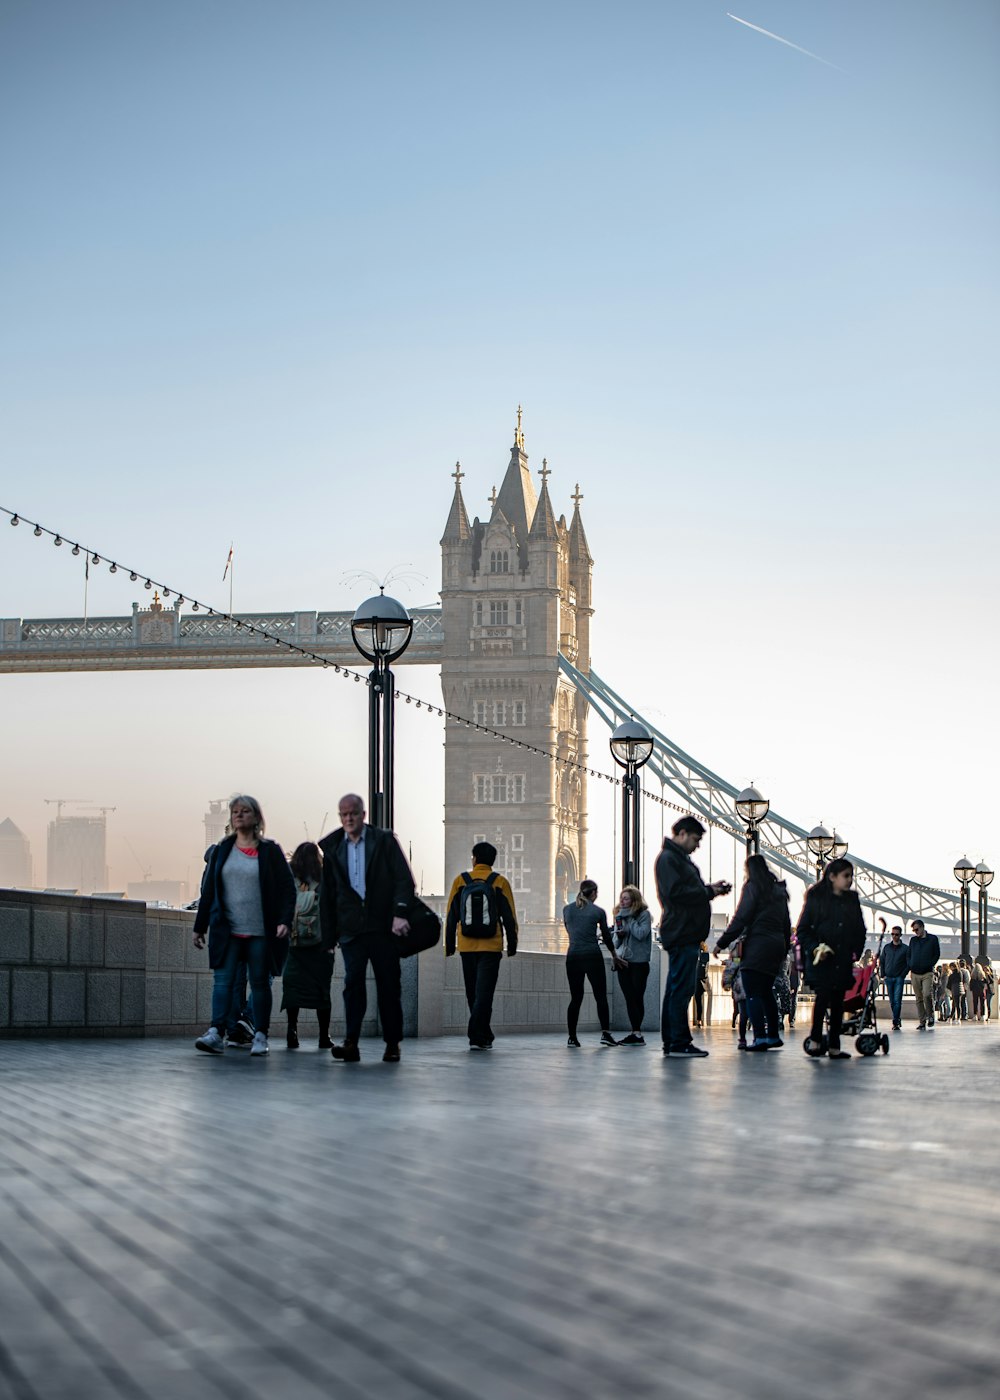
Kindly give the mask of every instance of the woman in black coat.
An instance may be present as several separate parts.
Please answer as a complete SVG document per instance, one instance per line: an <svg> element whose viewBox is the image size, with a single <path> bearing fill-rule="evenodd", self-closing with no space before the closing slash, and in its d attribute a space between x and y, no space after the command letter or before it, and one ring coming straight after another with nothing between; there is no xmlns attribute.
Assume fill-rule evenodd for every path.
<svg viewBox="0 0 1000 1400"><path fill-rule="evenodd" d="M211 1026L194 1044L202 1052L223 1054L234 985L241 964L246 963L252 993L255 1028L251 1054L256 1056L268 1054L268 1034L272 1002L270 978L281 973L295 907L295 883L283 852L276 842L264 838L264 820L259 803L249 795L239 795L230 801L229 833L215 848L204 877L194 928L194 946L203 949L208 932L209 962L214 972Z"/></svg>
<svg viewBox="0 0 1000 1400"><path fill-rule="evenodd" d="M748 857L745 863L745 880L736 913L715 948L716 954L739 938L744 942L740 970L754 1033L754 1042L746 1049L759 1052L781 1047L779 1010L774 993L774 982L787 957L791 934L787 889L783 881L778 880L762 856L755 854Z"/></svg>
<svg viewBox="0 0 1000 1400"><path fill-rule="evenodd" d="M817 1056L823 1053L823 1018L829 1013L828 1055L832 1059L849 1059L849 1054L840 1049L844 996L854 979L854 961L861 956L867 933L857 893L852 888L855 868L847 859L835 859L825 867L821 880L808 889L796 931L803 958L804 978L816 995L811 1032L803 1047L807 1054Z"/></svg>

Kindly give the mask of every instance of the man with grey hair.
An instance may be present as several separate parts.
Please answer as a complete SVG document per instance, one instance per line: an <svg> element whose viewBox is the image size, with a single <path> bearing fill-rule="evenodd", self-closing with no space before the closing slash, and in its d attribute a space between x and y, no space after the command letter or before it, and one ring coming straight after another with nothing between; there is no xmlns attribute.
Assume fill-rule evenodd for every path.
<svg viewBox="0 0 1000 1400"><path fill-rule="evenodd" d="M940 957L940 944L936 935L928 933L922 919L916 919L911 922L912 937L908 946L910 977L917 1003L918 1029L933 1030L935 1021L933 984L935 967Z"/></svg>
<svg viewBox="0 0 1000 1400"><path fill-rule="evenodd" d="M360 1061L359 1038L367 1005L366 976L369 962L375 978L379 1015L386 1047L382 1060L398 1063L403 1032L400 959L396 936L409 932L407 915L414 893L414 881L405 857L393 832L368 826L363 799L351 792L340 799L338 810L342 828L319 841L324 859L320 901L320 919L324 938L330 947L340 946L344 962L345 1039L342 1045L332 1047L332 1057L351 1064Z"/></svg>

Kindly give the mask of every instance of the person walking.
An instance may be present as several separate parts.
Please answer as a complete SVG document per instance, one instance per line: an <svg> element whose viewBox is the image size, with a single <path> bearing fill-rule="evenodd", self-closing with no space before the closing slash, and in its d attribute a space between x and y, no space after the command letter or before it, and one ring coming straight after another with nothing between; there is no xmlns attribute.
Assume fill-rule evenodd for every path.
<svg viewBox="0 0 1000 1400"><path fill-rule="evenodd" d="M749 1014L755 1039L747 1048L748 1052L761 1052L784 1045L780 1033L780 1012L774 991L775 979L784 966L788 955L791 933L786 884L774 875L763 856L754 853L745 860L745 880L734 916L715 946L718 954L737 939L743 943L740 974L747 997Z"/></svg>
<svg viewBox="0 0 1000 1400"><path fill-rule="evenodd" d="M604 909L596 904L598 886L593 880L584 880L574 903L564 906L563 921L569 937L565 965L570 991L570 1001L567 1013L568 1047L581 1048L577 1033L578 1020L586 981L590 983L602 1032L600 1042L601 1046L616 1046L618 1042L611 1035L605 964L597 934L611 953L613 964L617 970L619 960L615 952Z"/></svg>
<svg viewBox="0 0 1000 1400"><path fill-rule="evenodd" d="M916 1000L919 1030L933 1030L935 1021L933 990L934 970L940 956L940 944L936 935L928 933L922 919L914 919L910 925L913 936L910 940L908 950L910 977Z"/></svg>
<svg viewBox="0 0 1000 1400"><path fill-rule="evenodd" d="M861 954L867 934L858 895L852 888L854 873L853 863L843 858L836 858L825 867L821 879L808 889L795 933L803 954L803 976L815 995L812 1029L803 1046L806 1053L815 1057L823 1054L823 1019L829 1014L828 1057L835 1060L850 1059L850 1054L840 1049L845 992L854 982L854 962Z"/></svg>
<svg viewBox="0 0 1000 1400"><path fill-rule="evenodd" d="M981 965L983 969L984 981L985 1019L988 1023L992 1016L992 1004L996 983L995 973L988 955L984 954L981 959Z"/></svg>
<svg viewBox="0 0 1000 1400"><path fill-rule="evenodd" d="M472 847L473 867L456 877L451 888L446 919L446 957L460 954L467 1001L470 1013L468 1032L470 1050L489 1050L495 1039L490 1022L505 938L508 958L516 956L518 931L513 893L507 879L494 871L498 849L491 843L482 841Z"/></svg>
<svg viewBox="0 0 1000 1400"><path fill-rule="evenodd" d="M342 827L319 842L323 857L319 916L324 940L330 948L340 947L344 963L345 1038L342 1045L332 1047L333 1058L349 1063L360 1062L359 1038L367 1005L366 974L370 963L375 978L378 1010L385 1046L383 1062L400 1062L403 1033L400 957L395 937L409 932L408 912L414 896L414 880L394 832L368 826L363 799L353 792L341 798L337 809Z"/></svg>
<svg viewBox="0 0 1000 1400"><path fill-rule="evenodd" d="M909 950L902 940L903 930L901 926L897 925L892 927L889 944L883 945L879 959L879 971L887 990L892 1017L892 1028L897 1031L902 1029L902 1004L905 981L909 971Z"/></svg>
<svg viewBox="0 0 1000 1400"><path fill-rule="evenodd" d="M968 957L961 955L958 962L958 967L962 983L961 1005L960 1009L962 1022L969 1020L971 997L971 976Z"/></svg>
<svg viewBox="0 0 1000 1400"><path fill-rule="evenodd" d="M970 971L972 1001L971 1006L971 1016L974 1021L980 1022L984 1019L985 1001L985 980L982 968L978 961L973 961Z"/></svg>
<svg viewBox="0 0 1000 1400"><path fill-rule="evenodd" d="M693 1002L694 1023L695 1028L704 1029L705 1001L709 991L709 975L708 970L711 956L706 941L699 946L699 953Z"/></svg>
<svg viewBox="0 0 1000 1400"><path fill-rule="evenodd" d="M631 1030L619 1043L623 1045L645 1045L642 1029L646 985L649 977L651 952L651 914L639 889L633 885L627 885L622 888L614 913L613 945L617 959L616 972L625 1001Z"/></svg>
<svg viewBox="0 0 1000 1400"><path fill-rule="evenodd" d="M319 913L322 860L320 849L314 842L303 842L295 850L289 863L296 883L297 894L287 956L282 977L282 1008L287 1016L286 1046L290 1050L299 1049L298 1018L300 1009L315 1009L319 1025L318 1050L332 1049L329 1033L332 1009L330 989L334 962L334 950L324 940Z"/></svg>
<svg viewBox="0 0 1000 1400"><path fill-rule="evenodd" d="M240 967L246 965L252 994L254 1031L250 1054L257 1057L269 1053L268 1036L272 1006L271 977L282 972L295 905L295 884L285 856L276 842L264 838L265 823L260 805L254 797L243 794L231 798L227 834L215 848L203 880L194 926L194 947L204 948L208 933L209 963L213 970L212 1023L194 1044L200 1052L223 1054L233 1006L234 987Z"/></svg>
<svg viewBox="0 0 1000 1400"><path fill-rule="evenodd" d="M956 962L952 962L947 965L947 982L950 998L950 1022L958 1022L961 1016L962 982L961 970Z"/></svg>
<svg viewBox="0 0 1000 1400"><path fill-rule="evenodd" d="M705 828L694 816L684 816L674 824L655 863L657 893L662 912L659 935L661 945L670 957L661 1015L663 1055L674 1058L703 1058L709 1051L694 1045L688 1021L688 1009L696 986L700 945L707 940L710 931L712 899L729 892L732 887L724 880L705 885L691 856L700 844Z"/></svg>

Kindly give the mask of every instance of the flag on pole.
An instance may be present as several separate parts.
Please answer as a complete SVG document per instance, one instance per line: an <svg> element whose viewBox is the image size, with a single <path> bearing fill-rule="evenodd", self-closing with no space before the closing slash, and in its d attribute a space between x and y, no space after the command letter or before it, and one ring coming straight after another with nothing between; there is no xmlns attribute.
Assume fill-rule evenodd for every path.
<svg viewBox="0 0 1000 1400"><path fill-rule="evenodd" d="M229 572L231 566L233 562L233 546L231 545L228 554L223 576L223 581L225 581Z"/></svg>

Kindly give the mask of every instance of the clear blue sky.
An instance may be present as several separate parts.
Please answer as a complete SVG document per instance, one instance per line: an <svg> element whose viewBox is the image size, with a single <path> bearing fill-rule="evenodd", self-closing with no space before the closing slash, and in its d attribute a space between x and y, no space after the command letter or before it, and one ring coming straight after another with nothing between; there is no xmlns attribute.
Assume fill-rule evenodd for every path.
<svg viewBox="0 0 1000 1400"><path fill-rule="evenodd" d="M715 3L303 3L2 0L0 17L0 446L5 503L222 603L221 564L236 539L238 608L350 607L359 599L340 582L345 569L410 562L428 578L405 602L433 600L453 462L462 458L470 510L480 510L505 465L518 401L534 468L548 455L557 510L579 479L596 568L595 668L651 711L676 741L739 783L755 777L793 820L836 820L862 855L940 884L958 853L1000 861L992 695L996 692L997 296L1000 9L991 1L737 0L734 12L827 60L829 66L735 22ZM267 788L290 842L358 781L352 751L365 719L321 677L231 675L5 680L3 711L26 760L2 811L30 831L39 861L49 784L143 813L149 786L165 806L150 848L179 874L207 797ZM0 554L3 616L79 614L83 588L68 559L8 530ZM440 762L422 756L403 781L401 826L440 804ZM91 611L128 613L134 593L120 575L91 585ZM442 881L438 835L415 834L415 859ZM118 882L139 874L123 847ZM304 720L315 742L294 750Z"/></svg>

